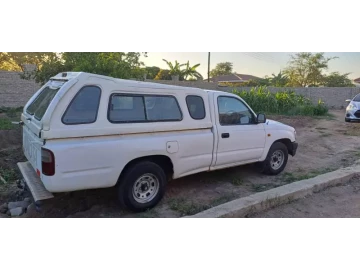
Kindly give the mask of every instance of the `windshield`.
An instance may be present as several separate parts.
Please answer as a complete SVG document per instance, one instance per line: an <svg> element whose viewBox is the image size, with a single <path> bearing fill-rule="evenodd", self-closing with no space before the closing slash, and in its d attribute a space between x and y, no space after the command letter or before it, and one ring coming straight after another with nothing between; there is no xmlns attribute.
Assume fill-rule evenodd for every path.
<svg viewBox="0 0 360 270"><path fill-rule="evenodd" d="M27 107L26 112L31 115L34 115L35 118L40 121L44 115L48 107L55 96L61 87L64 83L65 82L57 82L53 81L50 85L45 87L33 102Z"/></svg>
<svg viewBox="0 0 360 270"><path fill-rule="evenodd" d="M353 100L355 102L360 102L360 94L359 94L356 96L355 97Z"/></svg>

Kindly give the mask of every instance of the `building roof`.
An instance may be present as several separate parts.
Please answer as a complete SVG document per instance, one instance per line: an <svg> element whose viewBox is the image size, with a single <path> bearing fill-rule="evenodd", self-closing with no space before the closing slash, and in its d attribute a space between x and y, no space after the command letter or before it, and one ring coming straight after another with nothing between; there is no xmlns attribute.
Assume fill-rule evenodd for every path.
<svg viewBox="0 0 360 270"><path fill-rule="evenodd" d="M251 80L257 80L261 78L255 76L246 74L242 74L234 73L235 74L223 75L217 76L209 79L212 81L225 82L245 82Z"/></svg>
<svg viewBox="0 0 360 270"><path fill-rule="evenodd" d="M355 78L354 82L359 83L360 83L360 77L356 79Z"/></svg>

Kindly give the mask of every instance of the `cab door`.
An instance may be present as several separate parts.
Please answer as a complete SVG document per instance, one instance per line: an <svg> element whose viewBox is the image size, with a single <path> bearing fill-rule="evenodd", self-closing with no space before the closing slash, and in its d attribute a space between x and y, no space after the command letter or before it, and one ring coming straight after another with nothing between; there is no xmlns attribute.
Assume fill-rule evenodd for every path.
<svg viewBox="0 0 360 270"><path fill-rule="evenodd" d="M228 167L226 166L253 162L259 160L263 153L265 144L265 128L263 123L256 123L256 116L246 103L238 97L234 95L228 95L221 93L214 93L214 103L215 119L217 127L218 142L217 147L215 168Z"/></svg>

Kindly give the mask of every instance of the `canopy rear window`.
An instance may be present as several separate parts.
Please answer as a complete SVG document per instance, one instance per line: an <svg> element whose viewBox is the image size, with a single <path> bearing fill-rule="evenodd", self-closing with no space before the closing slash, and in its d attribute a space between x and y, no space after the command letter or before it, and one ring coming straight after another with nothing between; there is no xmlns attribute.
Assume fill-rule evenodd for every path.
<svg viewBox="0 0 360 270"><path fill-rule="evenodd" d="M41 91L41 92L29 106L27 107L26 112L31 115L34 115L35 119L39 120L40 121L44 115L48 107L55 96L61 87L65 82L63 81L50 81L52 82Z"/></svg>

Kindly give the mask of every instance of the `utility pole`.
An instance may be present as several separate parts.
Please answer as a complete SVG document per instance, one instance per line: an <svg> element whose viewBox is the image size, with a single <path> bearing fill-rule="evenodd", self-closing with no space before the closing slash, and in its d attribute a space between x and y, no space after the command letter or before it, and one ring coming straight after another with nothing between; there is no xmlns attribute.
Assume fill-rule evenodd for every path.
<svg viewBox="0 0 360 270"><path fill-rule="evenodd" d="M208 82L210 82L210 52L208 52Z"/></svg>

